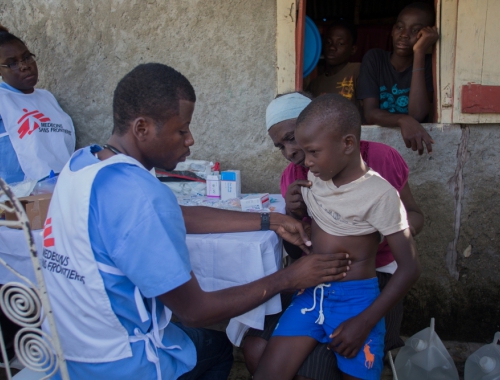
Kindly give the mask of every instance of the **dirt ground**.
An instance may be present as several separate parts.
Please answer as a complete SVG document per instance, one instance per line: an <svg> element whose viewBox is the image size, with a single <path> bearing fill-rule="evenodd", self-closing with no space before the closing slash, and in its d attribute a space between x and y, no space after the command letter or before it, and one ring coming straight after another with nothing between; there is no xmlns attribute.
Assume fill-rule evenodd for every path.
<svg viewBox="0 0 500 380"><path fill-rule="evenodd" d="M449 341L445 341L444 344L454 361L459 373L460 380L463 380L465 362L469 355L484 345L480 343L473 343ZM234 364L228 380L250 380L252 378L245 366L241 349L235 347L234 352ZM388 365L386 365L382 374L381 380L393 380L393 375L391 369ZM393 353L394 359L398 350L394 350Z"/></svg>
<svg viewBox="0 0 500 380"><path fill-rule="evenodd" d="M451 341L445 341L443 343L454 360L460 375L460 380L463 380L463 374L465 362L468 356L482 346L484 344L476 343L457 342ZM235 360L228 380L251 380L252 378L245 365L241 349L236 347L234 349L234 356ZM386 366L382 374L381 380L392 380L393 378L392 372L389 366ZM2 369L0 369L0 380L8 380ZM397 349L392 353L397 355Z"/></svg>

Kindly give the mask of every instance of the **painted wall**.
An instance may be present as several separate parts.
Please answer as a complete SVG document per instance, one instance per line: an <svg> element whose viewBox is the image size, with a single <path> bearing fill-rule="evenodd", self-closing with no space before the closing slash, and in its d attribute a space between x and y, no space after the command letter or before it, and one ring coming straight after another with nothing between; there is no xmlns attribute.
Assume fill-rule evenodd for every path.
<svg viewBox="0 0 500 380"><path fill-rule="evenodd" d="M269 153L273 144L266 138L265 123L265 108L275 95L276 77L276 0L244 1L240 0L207 2L198 0L167 1L71 0L31 0L25 1L4 2L0 7L0 23L22 38L37 56L40 73L39 87L51 90L62 106L72 117L76 126L78 147L94 143L104 143L110 134L112 125L111 110L112 93L118 81L137 64L148 62L161 62L172 66L184 74L194 86L198 97L192 127L196 143L192 150L192 157L220 161L223 168L242 168L243 189L261 191L268 188L267 184L277 182L276 169L284 166L278 152Z"/></svg>
<svg viewBox="0 0 500 380"><path fill-rule="evenodd" d="M429 325L431 316L436 318L436 330L443 339L474 341L491 341L494 333L500 329L500 278L498 274L500 267L500 192L498 186L500 182L500 154L497 148L499 125L446 125L430 124L425 126L435 141L432 155L418 155L404 146L399 130L372 126L363 127L362 138L385 143L397 149L405 159L410 169L410 185L415 198L425 214L425 227L416 240L423 270L421 277L405 300L405 316L402 329L404 334L410 335Z"/></svg>
<svg viewBox="0 0 500 380"><path fill-rule="evenodd" d="M242 169L243 191L278 191L280 174L286 163L267 136L264 125L265 108L276 92L276 4L275 0L247 1L172 1L130 1L20 0L0 6L0 22L24 39L38 58L40 73L40 87L51 90L64 109L72 116L76 126L79 146L105 142L111 131L111 102L113 89L120 78L139 63L156 61L171 65L187 76L195 87L198 98L192 127L196 142L192 157L221 161L223 168ZM428 125L436 144L432 156L419 156L405 148L398 130L365 126L362 138L386 143L397 148L408 162L411 172L410 182L416 199L426 215L426 227L417 240L425 273L407 298L404 331L411 334L427 325L431 316L436 317L437 332L446 339L490 340L494 332L500 329L500 280L499 275L500 221L498 207L500 200L498 189L500 158L497 147L498 125L464 126ZM469 245L472 251L469 257L462 255Z"/></svg>

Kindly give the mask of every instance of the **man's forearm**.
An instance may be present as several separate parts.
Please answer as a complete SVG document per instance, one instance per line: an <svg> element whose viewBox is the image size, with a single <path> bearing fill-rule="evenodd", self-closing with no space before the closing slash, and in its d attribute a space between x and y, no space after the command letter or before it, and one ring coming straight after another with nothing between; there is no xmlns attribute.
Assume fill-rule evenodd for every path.
<svg viewBox="0 0 500 380"><path fill-rule="evenodd" d="M408 114L416 119L417 121L422 122L426 117L429 114L430 106L425 79L425 53L417 52L414 56L412 76L409 97Z"/></svg>
<svg viewBox="0 0 500 380"><path fill-rule="evenodd" d="M208 326L213 324L242 314L260 305L279 293L289 289L289 283L287 273L284 269L271 275L258 280L249 284L242 285L207 293L199 302L191 302L190 309L186 310L183 316L179 316L183 324L192 327L199 327Z"/></svg>
<svg viewBox="0 0 500 380"><path fill-rule="evenodd" d="M181 206L182 211L186 227L187 233L195 234L214 233L237 232L251 231L260 230L261 226L261 216L257 213L248 213L236 211L224 210L209 207L197 206Z"/></svg>
<svg viewBox="0 0 500 380"><path fill-rule="evenodd" d="M394 114L389 112L385 110L378 109L370 110L368 114L366 114L366 119L368 124L372 124L377 125L384 127L401 127L401 122L402 116L407 116L400 114Z"/></svg>

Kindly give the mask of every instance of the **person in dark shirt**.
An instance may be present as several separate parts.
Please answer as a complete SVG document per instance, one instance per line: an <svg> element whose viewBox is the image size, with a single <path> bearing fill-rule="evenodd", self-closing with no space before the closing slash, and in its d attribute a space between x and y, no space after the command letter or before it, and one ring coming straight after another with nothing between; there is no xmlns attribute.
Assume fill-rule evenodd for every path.
<svg viewBox="0 0 500 380"><path fill-rule="evenodd" d="M425 146L430 154L432 148L433 140L420 123L427 121L431 108L433 93L431 55L426 56L426 52L440 38L434 25L435 15L432 6L426 3L416 2L405 7L398 16L397 21L392 30L393 46L393 52L387 52L380 49L372 49L365 54L361 66L357 92L358 99L363 101L363 109L365 118L368 124L376 124L386 127L399 127L404 140L407 147L422 154Z"/></svg>
<svg viewBox="0 0 500 380"><path fill-rule="evenodd" d="M356 96L356 90L360 67L360 63L356 62L348 62L357 49L356 43L357 37L357 31L355 25L343 20L339 20L330 25L326 33L323 48L323 52L325 59L325 64L324 71L310 83L307 89L315 98L326 93L337 93L350 100L359 108L359 103Z"/></svg>

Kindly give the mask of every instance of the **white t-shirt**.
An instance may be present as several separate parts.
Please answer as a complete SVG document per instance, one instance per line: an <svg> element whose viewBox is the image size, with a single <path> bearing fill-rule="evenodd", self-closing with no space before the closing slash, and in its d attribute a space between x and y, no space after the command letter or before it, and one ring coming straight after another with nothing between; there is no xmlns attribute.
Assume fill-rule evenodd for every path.
<svg viewBox="0 0 500 380"><path fill-rule="evenodd" d="M357 236L366 235L377 231L385 236L398 232L409 227L405 208L401 201L397 190L377 173L370 169L366 174L354 181L339 187L335 186L332 180L323 181L309 172L308 180L312 182L311 188L302 187L302 194L310 215L322 230L334 236Z"/></svg>

